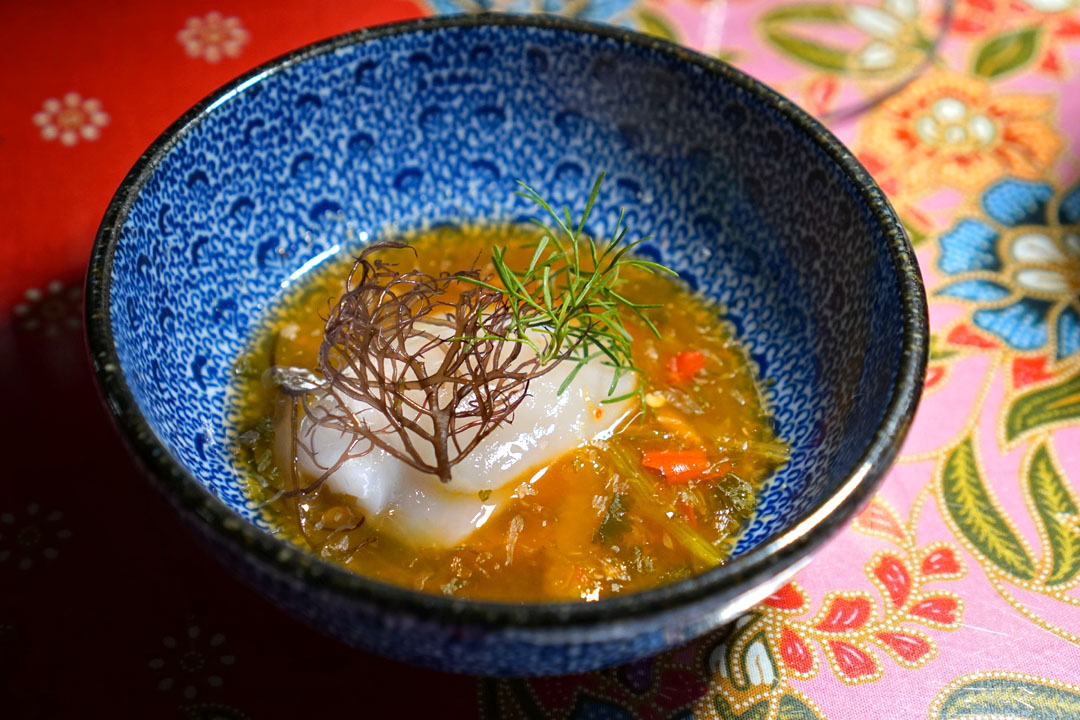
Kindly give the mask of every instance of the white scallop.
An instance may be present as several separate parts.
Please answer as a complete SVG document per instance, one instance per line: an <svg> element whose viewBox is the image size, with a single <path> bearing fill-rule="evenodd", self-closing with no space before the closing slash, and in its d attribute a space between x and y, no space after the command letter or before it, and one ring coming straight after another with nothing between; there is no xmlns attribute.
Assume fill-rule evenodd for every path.
<svg viewBox="0 0 1080 720"><path fill-rule="evenodd" d="M1063 244L1069 254L1080 258L1080 235L1073 233L1069 233L1063 236Z"/></svg>
<svg viewBox="0 0 1080 720"><path fill-rule="evenodd" d="M1016 283L1028 290L1036 292L1055 294L1062 293L1069 290L1069 281L1063 274L1055 271L1033 268L1025 268L1016 272L1014 276Z"/></svg>
<svg viewBox="0 0 1080 720"><path fill-rule="evenodd" d="M499 426L453 469L453 479L444 485L436 476L425 474L378 448L348 460L325 479L330 489L353 498L371 525L417 545L456 546L509 502L520 479L537 476L552 460L611 431L632 407L632 400L600 406L611 383L611 370L598 358L584 367L561 396L556 391L573 367L569 362L530 382L529 395L516 410L512 422ZM302 418L297 434L303 441L297 451L297 468L307 477L316 478L335 463L356 439L353 434L313 423L309 417ZM287 468L291 452L286 413L279 413L277 460ZM376 412L358 401L347 400L349 411L357 417ZM404 445L397 433L386 434L386 441L399 450ZM633 389L633 379L625 376L616 392L620 394ZM340 413L340 407L326 397L317 406ZM433 455L428 445L416 443L423 457L430 462Z"/></svg>
<svg viewBox="0 0 1080 720"><path fill-rule="evenodd" d="M931 111L938 121L945 123L957 123L962 121L966 117L967 111L967 107L960 101L954 98L946 97L936 100L931 107Z"/></svg>
<svg viewBox="0 0 1080 720"><path fill-rule="evenodd" d="M1065 262L1067 258L1050 236L1043 233L1032 232L1017 236L1010 245L1010 254L1015 261L1026 263L1058 263Z"/></svg>

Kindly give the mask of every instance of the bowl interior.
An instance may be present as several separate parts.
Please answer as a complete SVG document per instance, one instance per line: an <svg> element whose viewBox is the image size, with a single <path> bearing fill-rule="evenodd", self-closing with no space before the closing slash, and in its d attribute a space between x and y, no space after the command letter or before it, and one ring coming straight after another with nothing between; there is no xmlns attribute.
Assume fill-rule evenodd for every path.
<svg viewBox="0 0 1080 720"><path fill-rule="evenodd" d="M553 201L581 211L592 178L605 169L609 178L589 229L600 236L611 230L622 207L634 232L653 236L644 251L676 269L693 287L722 302L764 377L780 435L793 445L793 459L769 484L735 552L744 552L795 522L849 477L883 417L901 361L902 308L898 283L885 236L850 178L808 134L761 96L674 54L621 40L554 28L478 25L389 34L310 55L237 86L186 127L157 163L123 220L112 263L110 321L121 370L149 426L172 455L212 493L256 525L263 522L241 490L230 456L228 391L232 365L269 303L291 282L320 260L391 232L436 223L533 217L533 207L512 193L519 178Z"/></svg>

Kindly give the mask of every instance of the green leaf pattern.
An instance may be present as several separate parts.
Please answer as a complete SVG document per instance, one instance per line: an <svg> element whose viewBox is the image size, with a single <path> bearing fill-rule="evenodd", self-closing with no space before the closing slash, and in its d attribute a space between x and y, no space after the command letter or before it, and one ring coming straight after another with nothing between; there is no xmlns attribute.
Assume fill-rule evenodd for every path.
<svg viewBox="0 0 1080 720"><path fill-rule="evenodd" d="M841 72L848 68L848 54L844 52L798 36L793 34L778 30L768 30L765 35L769 42L787 54L819 69Z"/></svg>
<svg viewBox="0 0 1080 720"><path fill-rule="evenodd" d="M786 694L780 698L777 716L777 720L819 720L819 716L815 713L813 709L802 700L794 695Z"/></svg>
<svg viewBox="0 0 1080 720"><path fill-rule="evenodd" d="M717 714L721 720L764 720L769 717L770 701L766 699L755 703L741 712L737 712L723 695L716 695L713 703ZM822 720L807 703L797 696L792 694L784 694L780 698L776 708L775 720Z"/></svg>
<svg viewBox="0 0 1080 720"><path fill-rule="evenodd" d="M637 14L638 22L642 31L660 38L674 42L679 42L679 38L677 33L670 22L657 13L644 9L638 9Z"/></svg>
<svg viewBox="0 0 1080 720"><path fill-rule="evenodd" d="M1008 411L1005 427L1006 439L1011 442L1028 431L1054 423L1080 419L1080 371L1060 383L1046 387L1040 388L1019 397Z"/></svg>
<svg viewBox="0 0 1080 720"><path fill-rule="evenodd" d="M930 712L930 720L1008 720L1012 719L1049 720L1074 720L1080 717L1080 695L1073 686L1041 678L1002 673L974 674L971 680L951 684L935 699Z"/></svg>
<svg viewBox="0 0 1080 720"><path fill-rule="evenodd" d="M946 510L960 531L980 553L1002 570L1018 580L1029 580L1035 577L1034 565L1023 544L1007 519L999 511L982 477L976 460L974 442L970 436L946 456L941 478Z"/></svg>
<svg viewBox="0 0 1080 720"><path fill-rule="evenodd" d="M788 56L818 69L844 73L850 66L850 56L846 51L828 46L807 38L805 29L802 33L795 31L800 25L817 23L840 24L846 22L847 14L842 4L798 4L784 6L765 12L760 21L764 36L768 42Z"/></svg>
<svg viewBox="0 0 1080 720"><path fill-rule="evenodd" d="M717 694L714 698L714 707L718 716L722 720L766 720L769 713L769 700L762 700L752 705L742 712L737 712L723 695Z"/></svg>
<svg viewBox="0 0 1080 720"><path fill-rule="evenodd" d="M1019 69L1034 57L1039 43L1040 29L1036 27L1002 33L992 37L978 48L974 62L973 73L986 78L997 78Z"/></svg>
<svg viewBox="0 0 1080 720"><path fill-rule="evenodd" d="M1036 449L1028 470L1028 486L1039 518L1048 536L1052 565L1045 584L1052 586L1063 584L1073 579L1080 570L1080 534L1077 530L1078 508L1066 481L1055 466L1047 446L1043 444Z"/></svg>

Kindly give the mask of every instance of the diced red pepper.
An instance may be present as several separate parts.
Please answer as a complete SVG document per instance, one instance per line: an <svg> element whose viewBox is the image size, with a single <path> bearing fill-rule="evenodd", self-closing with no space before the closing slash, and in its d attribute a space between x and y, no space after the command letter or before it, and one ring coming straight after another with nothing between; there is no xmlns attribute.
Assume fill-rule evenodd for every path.
<svg viewBox="0 0 1080 720"><path fill-rule="evenodd" d="M649 469L659 472L669 484L684 484L700 477L710 468L710 464L703 450L668 450L666 451L649 451L644 453L642 459L642 465Z"/></svg>
<svg viewBox="0 0 1080 720"><path fill-rule="evenodd" d="M704 353L697 351L685 351L679 353L668 360L667 367L671 381L678 383L686 382L692 378L705 367L707 358Z"/></svg>

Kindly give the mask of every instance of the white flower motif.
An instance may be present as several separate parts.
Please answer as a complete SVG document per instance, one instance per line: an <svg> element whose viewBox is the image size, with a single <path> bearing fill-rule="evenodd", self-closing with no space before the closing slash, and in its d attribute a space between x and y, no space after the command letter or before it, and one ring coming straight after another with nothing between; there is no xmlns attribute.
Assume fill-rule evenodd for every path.
<svg viewBox="0 0 1080 720"><path fill-rule="evenodd" d="M994 140L998 133L997 127L991 119L977 109L971 108L959 99L947 96L938 99L931 105L928 112L918 117L914 124L916 132L922 140L931 145L944 146L959 150L966 148L976 150L986 147Z"/></svg>
<svg viewBox="0 0 1080 720"><path fill-rule="evenodd" d="M883 40L890 40L898 37L904 28L904 20L890 12L886 10L869 6L854 4L847 6L848 19L851 23L872 37Z"/></svg>
<svg viewBox="0 0 1080 720"><path fill-rule="evenodd" d="M147 666L160 676L156 687L164 693L178 688L183 698L188 701L195 699L202 684L213 690L222 686L224 681L220 673L223 668L231 667L236 661L232 654L219 654L226 637L219 632L203 640L204 635L200 627L191 623L178 638L171 635L163 637L162 646L166 649L162 656L151 659Z"/></svg>
<svg viewBox="0 0 1080 720"><path fill-rule="evenodd" d="M848 21L857 29L869 37L869 42L855 53L855 63L858 68L871 71L880 70L894 66L900 61L901 52L907 49L916 31L917 15L918 8L915 0L883 0L881 7L857 4L848 4L844 6Z"/></svg>
<svg viewBox="0 0 1080 720"><path fill-rule="evenodd" d="M1049 234L1035 231L1021 234L1013 238L1009 246L1009 254L1016 264L1013 271L1013 280L1029 294L1055 299L1073 293L1080 294L1080 235L1069 233L1062 237L1060 247Z"/></svg>
<svg viewBox="0 0 1080 720"><path fill-rule="evenodd" d="M40 505L36 503L29 503L21 515L11 512L0 513L0 564L7 564L10 559L19 570L29 571L40 558L49 561L55 560L59 555L58 546L72 536L71 531L59 525L64 513L55 510L43 515Z"/></svg>
<svg viewBox="0 0 1080 720"><path fill-rule="evenodd" d="M220 12L212 11L204 17L190 17L184 28L177 32L177 39L191 58L201 57L211 63L217 63L224 57L234 58L239 56L243 47L251 38L238 17L223 17Z"/></svg>
<svg viewBox="0 0 1080 720"><path fill-rule="evenodd" d="M773 685L777 679L776 670L767 648L761 639L756 639L745 649L741 665L746 673L746 681L751 685ZM714 648L709 657L709 663L710 669L721 677L728 678L728 672L726 656L728 651L728 646L722 643Z"/></svg>
<svg viewBox="0 0 1080 720"><path fill-rule="evenodd" d="M866 45L856 56L856 60L859 66L868 70L875 70L890 67L897 62L898 54L895 48L889 44L878 40L874 40Z"/></svg>
<svg viewBox="0 0 1080 720"><path fill-rule="evenodd" d="M78 330L81 326L81 308L82 290L78 285L66 286L58 280L49 283L44 292L37 288L30 288L24 292L24 301L14 306L13 313L20 328L29 331L41 331L48 336L54 336L65 330Z"/></svg>
<svg viewBox="0 0 1080 720"><path fill-rule="evenodd" d="M751 643L746 651L745 660L747 679L751 685L773 685L777 679L777 675L768 651L763 641L759 639Z"/></svg>
<svg viewBox="0 0 1080 720"><path fill-rule="evenodd" d="M50 98L44 101L42 110L32 116L33 123L40 128L41 137L49 141L57 139L65 146L73 146L81 139L89 141L96 140L100 135L100 129L109 123L109 115L102 110L100 101L93 98L84 100L78 92L68 92L61 100Z"/></svg>
<svg viewBox="0 0 1080 720"><path fill-rule="evenodd" d="M743 652L743 656L738 664L746 673L746 681L751 685L757 686L764 685L773 685L777 680L777 672L768 649L762 639L759 638L750 643ZM724 678L728 678L728 643L720 643L710 653L708 663L711 671ZM743 615L735 623L735 630L741 629L754 619L752 615Z"/></svg>

